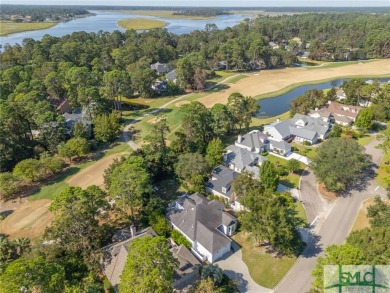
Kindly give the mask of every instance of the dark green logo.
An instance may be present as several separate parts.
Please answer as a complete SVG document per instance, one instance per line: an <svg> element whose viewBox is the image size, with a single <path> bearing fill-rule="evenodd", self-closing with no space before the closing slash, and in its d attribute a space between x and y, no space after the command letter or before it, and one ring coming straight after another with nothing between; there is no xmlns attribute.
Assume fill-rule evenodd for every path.
<svg viewBox="0 0 390 293"><path fill-rule="evenodd" d="M345 292L370 292L375 293L390 292L390 266L370 266L364 265L360 266L348 265L342 266L342 265L336 266L324 266L324 289L325 293L336 292L340 293Z"/></svg>

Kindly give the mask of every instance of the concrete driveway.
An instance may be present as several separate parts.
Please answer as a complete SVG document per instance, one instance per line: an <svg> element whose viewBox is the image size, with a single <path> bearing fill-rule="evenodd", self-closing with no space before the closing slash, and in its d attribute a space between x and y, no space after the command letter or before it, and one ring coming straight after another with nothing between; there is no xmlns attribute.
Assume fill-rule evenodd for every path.
<svg viewBox="0 0 390 293"><path fill-rule="evenodd" d="M216 262L223 270L224 272L229 278L238 282L238 288L240 292L257 293L267 293L272 292L272 290L261 286L256 283L251 277L249 273L248 269L246 265L242 259L242 253L238 244L233 241L232 245L234 249L234 253L231 252L222 259Z"/></svg>

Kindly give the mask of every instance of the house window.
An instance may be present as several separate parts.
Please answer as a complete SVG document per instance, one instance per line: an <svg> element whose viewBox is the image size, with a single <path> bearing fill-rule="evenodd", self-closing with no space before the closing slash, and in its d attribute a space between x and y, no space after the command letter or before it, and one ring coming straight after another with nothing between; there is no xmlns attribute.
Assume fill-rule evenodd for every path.
<svg viewBox="0 0 390 293"><path fill-rule="evenodd" d="M225 193L226 193L227 189L226 191L226 187L222 187L222 192Z"/></svg>

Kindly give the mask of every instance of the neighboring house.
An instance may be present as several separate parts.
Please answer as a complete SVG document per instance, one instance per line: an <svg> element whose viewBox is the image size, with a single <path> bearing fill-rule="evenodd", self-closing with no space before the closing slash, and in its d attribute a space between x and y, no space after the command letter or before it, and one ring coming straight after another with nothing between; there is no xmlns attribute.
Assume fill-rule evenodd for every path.
<svg viewBox="0 0 390 293"><path fill-rule="evenodd" d="M225 61L222 61L218 62L214 68L214 70L226 70L227 68L227 62Z"/></svg>
<svg viewBox="0 0 390 293"><path fill-rule="evenodd" d="M255 177L258 175L258 166L262 166L260 165L268 159L260 155L243 148L233 145L227 146L227 152L224 156L224 163L231 169L239 173L246 171L254 173Z"/></svg>
<svg viewBox="0 0 390 293"><path fill-rule="evenodd" d="M343 100L346 99L346 95L343 89L341 88L340 88L336 91L336 95L339 100Z"/></svg>
<svg viewBox="0 0 390 293"><path fill-rule="evenodd" d="M235 146L246 149L249 151L254 152L259 154L265 152L267 152L269 149L268 137L265 134L258 130L254 130L244 135L239 135L237 141L235 142Z"/></svg>
<svg viewBox="0 0 390 293"><path fill-rule="evenodd" d="M163 63L157 62L158 63L151 64L150 67L151 69L156 71L158 75L162 74L165 74L169 72L169 67L167 63Z"/></svg>
<svg viewBox="0 0 390 293"><path fill-rule="evenodd" d="M197 258L183 245L178 246L171 240L171 251L174 257L177 259L179 264L178 267L175 271L173 283L173 287L175 290L175 292L187 292L200 278L200 270L201 264Z"/></svg>
<svg viewBox="0 0 390 293"><path fill-rule="evenodd" d="M156 80L151 86L152 88L157 94L162 95L166 93L167 91L167 82L165 81Z"/></svg>
<svg viewBox="0 0 390 293"><path fill-rule="evenodd" d="M321 118L316 118L305 115L297 114L292 118L284 121L277 121L268 125L264 126L264 132L272 139L276 141L288 141L293 140L300 142L304 142L306 141L312 144L316 143L319 139L325 140L329 135L330 129L330 123L325 121Z"/></svg>
<svg viewBox="0 0 390 293"><path fill-rule="evenodd" d="M358 114L362 107L357 106L347 105L341 104L337 102L328 101L327 105L320 109L313 110L309 112L309 116L317 118L320 117L327 122L333 122L344 126L349 125L356 121Z"/></svg>
<svg viewBox="0 0 390 293"><path fill-rule="evenodd" d="M283 140L280 141L272 139L268 139L268 140L270 144L270 150L276 153L283 155L287 155L291 153L292 152L292 148L291 144Z"/></svg>
<svg viewBox="0 0 390 293"><path fill-rule="evenodd" d="M138 239L147 236L156 236L155 231L150 227L143 230L137 232L134 226L131 226L130 229L124 229L119 231L114 235L113 239L113 243L103 248L103 256L102 263L103 271L105 275L110 282L116 292L119 292L118 287L120 283L120 277L124 269L126 262L129 248L130 244L134 239Z"/></svg>
<svg viewBox="0 0 390 293"><path fill-rule="evenodd" d="M62 116L65 118L66 124L66 126L68 134L72 134L73 128L76 123L81 123L87 126L88 135L91 136L92 134L92 123L87 116L86 113L81 111L81 109L77 108L70 114L65 112Z"/></svg>
<svg viewBox="0 0 390 293"><path fill-rule="evenodd" d="M191 251L202 261L207 260L212 263L221 258L231 250L231 245L232 241L229 237L236 231L237 225L237 219L230 214L224 211L224 204L214 200L210 201L199 193L195 193L190 196L186 196L182 197L174 203L174 207L169 211L168 216L170 222L173 228L181 233L191 244Z"/></svg>
<svg viewBox="0 0 390 293"><path fill-rule="evenodd" d="M233 195L233 189L230 183L241 174L233 170L222 165L219 166L214 168L206 185L206 191L213 194L221 197L228 202L234 201Z"/></svg>
<svg viewBox="0 0 390 293"><path fill-rule="evenodd" d="M125 267L128 255L130 245L133 240L148 236L152 237L157 236L154 230L150 227L140 231L136 231L135 227L131 225L130 229L124 229L117 232L112 239L113 243L103 248L102 268L104 273L116 292L119 292L120 277ZM175 292L184 292L196 282L200 277L199 273L200 263L188 249L183 245L178 246L171 239L170 248L171 253L178 261L179 265L174 274L173 285Z"/></svg>
<svg viewBox="0 0 390 293"><path fill-rule="evenodd" d="M177 75L176 70L177 69L173 70L167 73L166 76L166 80L169 81L176 83L177 79Z"/></svg>
<svg viewBox="0 0 390 293"><path fill-rule="evenodd" d="M55 105L56 109L57 114L72 113L72 107L71 107L68 99L59 99L48 97L48 101L54 105Z"/></svg>

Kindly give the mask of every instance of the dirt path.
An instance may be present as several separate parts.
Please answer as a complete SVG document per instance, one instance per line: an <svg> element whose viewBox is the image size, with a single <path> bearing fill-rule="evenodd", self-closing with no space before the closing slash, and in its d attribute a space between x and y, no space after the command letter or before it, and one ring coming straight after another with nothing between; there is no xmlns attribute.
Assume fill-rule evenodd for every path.
<svg viewBox="0 0 390 293"><path fill-rule="evenodd" d="M42 235L46 227L51 223L53 216L48 210L51 202L50 200L36 200L24 204L18 208L13 211L10 215L0 222L0 234L4 234L9 235L10 238L23 237L27 237L31 239L37 238Z"/></svg>
<svg viewBox="0 0 390 293"><path fill-rule="evenodd" d="M246 96L255 96L280 90L286 87L297 83L342 77L345 76L356 76L358 75L365 76L386 74L390 74L390 59L384 59L365 63L348 65L339 67L319 69L295 68L291 68L272 70L266 70L262 71L258 74L253 74L246 78L241 80L234 84L229 84L229 88L223 91L217 92L198 99L198 101L202 103L207 107L211 107L217 103L226 103L229 95L234 92L239 92Z"/></svg>
<svg viewBox="0 0 390 293"><path fill-rule="evenodd" d="M120 153L111 155L99 160L94 164L79 172L65 181L67 183L72 186L77 186L82 188L86 188L92 185L96 185L104 189L104 170L108 168L114 160L116 158L118 158L128 153Z"/></svg>

